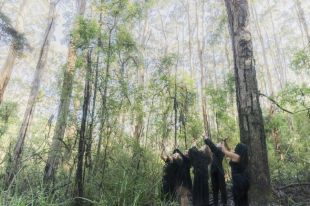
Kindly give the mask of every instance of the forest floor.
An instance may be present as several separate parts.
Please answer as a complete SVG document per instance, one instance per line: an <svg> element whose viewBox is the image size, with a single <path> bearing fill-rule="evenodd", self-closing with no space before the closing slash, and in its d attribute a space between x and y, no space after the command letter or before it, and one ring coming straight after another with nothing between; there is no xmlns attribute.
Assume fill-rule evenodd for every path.
<svg viewBox="0 0 310 206"><path fill-rule="evenodd" d="M285 186L274 188L273 193L277 202L275 205L292 206L310 206L310 183L298 183L294 184L290 184Z"/></svg>
<svg viewBox="0 0 310 206"><path fill-rule="evenodd" d="M273 197L274 201L271 206L310 206L310 183L295 183L297 184L292 184L280 187L274 187L273 190ZM226 206L234 206L232 194L230 190L228 192L228 205ZM211 194L210 201L210 206L213 206L213 199Z"/></svg>

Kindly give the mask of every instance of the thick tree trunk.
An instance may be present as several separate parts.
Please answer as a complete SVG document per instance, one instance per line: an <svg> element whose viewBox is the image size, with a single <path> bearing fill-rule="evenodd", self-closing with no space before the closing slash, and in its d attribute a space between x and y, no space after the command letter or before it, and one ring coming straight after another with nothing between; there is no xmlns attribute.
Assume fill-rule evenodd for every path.
<svg viewBox="0 0 310 206"><path fill-rule="evenodd" d="M73 43L71 38L69 45L67 65L64 75L61 92L60 99L60 103L58 109L58 115L53 137L51 149L50 149L44 172L44 183L48 183L54 180L56 171L61 157L61 148L67 123L67 120L69 111L70 103L72 92L73 82L75 70L76 54L76 49ZM85 12L85 8L86 0L78 0L78 15L83 16Z"/></svg>
<svg viewBox="0 0 310 206"><path fill-rule="evenodd" d="M53 35L54 27L56 4L55 2L51 2L49 8L48 22L48 26L45 32L43 43L41 48L39 57L36 68L34 80L33 80L29 97L26 109L22 123L14 150L13 158L12 162L8 163L7 171L5 179L5 184L8 188L12 181L15 174L19 168L21 160L21 155L23 148L28 129L31 123L31 121L34 111L36 102L39 92L41 82L41 78L44 71L47 60L48 53L50 42L51 36Z"/></svg>
<svg viewBox="0 0 310 206"><path fill-rule="evenodd" d="M90 101L91 95L91 78L92 74L91 61L91 51L88 51L87 56L87 69L85 78L84 95L83 109L82 114L81 127L80 129L77 159L76 180L75 179L76 187L76 196L79 197L83 197L84 193L84 177L83 173L84 163L84 157L86 145L86 137L87 119ZM76 205L83 205L83 203L82 199L78 198L77 200L76 198Z"/></svg>
<svg viewBox="0 0 310 206"><path fill-rule="evenodd" d="M229 29L232 40L232 45L234 57L234 67L236 82L236 89L237 105L239 117L240 136L241 142L247 144L249 149L249 155L250 188L250 197L251 205L268 205L269 197L271 189L270 184L270 179L266 143L262 113L260 106L259 99L254 61L251 35L247 28L248 24L248 4L247 0L225 0L229 24Z"/></svg>
<svg viewBox="0 0 310 206"><path fill-rule="evenodd" d="M8 55L3 66L1 70L0 79L0 104L1 104L3 100L3 96L8 83L9 83L13 69L16 59L18 55L17 46L18 42L16 42L16 39L14 39L10 46ZM21 6L20 6L17 20L16 25L16 30L21 33L22 33L24 29L23 24L23 15L24 9L27 3L27 0L23 0L25 1L22 1Z"/></svg>

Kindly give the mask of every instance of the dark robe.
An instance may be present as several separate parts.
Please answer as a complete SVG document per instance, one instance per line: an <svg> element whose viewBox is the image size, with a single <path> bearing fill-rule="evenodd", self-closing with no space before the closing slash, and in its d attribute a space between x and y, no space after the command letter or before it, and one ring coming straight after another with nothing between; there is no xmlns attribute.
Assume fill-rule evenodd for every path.
<svg viewBox="0 0 310 206"><path fill-rule="evenodd" d="M223 205L227 205L227 193L225 179L225 175L222 163L224 156L224 154L221 149L214 145L214 144L210 139L206 139L205 142L209 147L212 151L213 155L211 166L211 180L213 196L213 205L216 206L218 205L218 195L220 191L221 193L221 197Z"/></svg>
<svg viewBox="0 0 310 206"><path fill-rule="evenodd" d="M183 154L182 152L177 149L173 152L176 152L180 154L182 159L181 161L176 161L177 166L176 179L176 186L182 186L190 190L192 189L192 183L190 173L191 163L189 158L184 155Z"/></svg>
<svg viewBox="0 0 310 206"><path fill-rule="evenodd" d="M173 201L175 198L176 193L175 189L176 181L176 175L177 167L176 162L173 162L173 160L169 160L169 158L165 163L163 170L162 191L162 199L166 201Z"/></svg>
<svg viewBox="0 0 310 206"><path fill-rule="evenodd" d="M175 159L171 157L166 159L165 164L163 169L162 190L162 199L166 201L172 201L176 200L177 192L177 191L180 187L181 186L185 187L187 190L191 191L192 187L192 184L190 174L190 167L191 167L189 159L185 156L183 154L180 150L176 149L173 152L173 154L177 153L182 157L179 159Z"/></svg>
<svg viewBox="0 0 310 206"><path fill-rule="evenodd" d="M195 147L194 147L189 150L189 156L194 169L193 171L194 173L194 180L192 196L193 196L193 205L196 206L208 206L209 204L209 199L208 170L208 164L210 163L210 159L205 152L200 151Z"/></svg>
<svg viewBox="0 0 310 206"><path fill-rule="evenodd" d="M233 184L232 189L235 206L247 206L249 205L248 200L248 191L250 186L249 183L248 169L247 171L248 165L248 150L246 145L242 143L239 143L236 147L234 152L240 156L240 160L241 161L237 162L230 161L231 170L232 174L232 180Z"/></svg>

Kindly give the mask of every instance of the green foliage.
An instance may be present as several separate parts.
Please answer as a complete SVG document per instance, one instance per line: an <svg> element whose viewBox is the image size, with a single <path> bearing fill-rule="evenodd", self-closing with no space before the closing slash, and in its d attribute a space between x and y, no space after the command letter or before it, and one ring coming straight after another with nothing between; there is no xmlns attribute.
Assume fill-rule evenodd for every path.
<svg viewBox="0 0 310 206"><path fill-rule="evenodd" d="M310 71L310 46L307 46L306 48L299 50L296 51L293 56L291 62L291 66L292 70L296 71L297 72L306 71L308 74Z"/></svg>
<svg viewBox="0 0 310 206"><path fill-rule="evenodd" d="M293 111L296 111L305 109L310 108L310 89L309 87L305 85L287 84L283 90L278 93L277 98L281 106L286 107L293 109Z"/></svg>
<svg viewBox="0 0 310 206"><path fill-rule="evenodd" d="M232 75L229 74L225 82L223 87L216 87L212 85L208 86L205 90L206 94L209 98L208 102L210 107L211 107L215 117L217 126L216 130L213 132L215 137L223 139L224 138L228 138L232 141L238 138L238 134L237 123L232 112L234 111L233 99L234 98L234 81Z"/></svg>
<svg viewBox="0 0 310 206"><path fill-rule="evenodd" d="M185 139L183 140L187 142L185 146L191 146L188 144L190 140L199 138L203 132L203 124L199 117L200 117L200 113L196 111L196 102L197 96L194 81L188 76L184 75L181 79L178 80L177 85L177 106L179 118L178 119L178 123L180 126L180 139Z"/></svg>
<svg viewBox="0 0 310 206"><path fill-rule="evenodd" d="M118 50L122 50L128 54L126 55L130 55L130 53L137 50L136 43L128 29L123 25L121 26L119 26L117 36L116 42L117 48Z"/></svg>
<svg viewBox="0 0 310 206"><path fill-rule="evenodd" d="M309 171L310 165L310 160L307 153L309 153L310 131L310 119L308 115L309 99L309 88L304 85L300 86L295 84L288 84L283 90L279 92L276 98L280 105L294 111L301 111L294 114L289 114L281 110L277 110L272 114L268 113L265 117L265 128L268 142L269 162L272 179L275 183L280 184L284 182L307 181L310 177L306 171Z"/></svg>
<svg viewBox="0 0 310 206"><path fill-rule="evenodd" d="M0 137L4 135L6 132L9 126L12 122L11 122L15 117L16 119L17 103L13 102L4 102L0 104Z"/></svg>
<svg viewBox="0 0 310 206"><path fill-rule="evenodd" d="M226 91L227 91L229 95L234 96L235 94L235 78L233 73L231 72L229 72L226 77L226 79L224 83L225 85Z"/></svg>
<svg viewBox="0 0 310 206"><path fill-rule="evenodd" d="M76 47L76 48L85 49L89 47L96 42L99 32L99 27L97 22L93 20L83 19L85 18L80 17L78 20L77 28L75 28L72 36L73 38L73 42Z"/></svg>
<svg viewBox="0 0 310 206"><path fill-rule="evenodd" d="M107 145L108 155L105 161L103 156L99 161L102 162L101 170L95 171L89 180L87 181L86 188L88 194L87 198L93 200L99 204L97 205L159 205L159 191L161 183L161 171L161 165L158 156L153 152L151 148L144 148L131 138L123 138L121 139L111 139L111 143Z"/></svg>

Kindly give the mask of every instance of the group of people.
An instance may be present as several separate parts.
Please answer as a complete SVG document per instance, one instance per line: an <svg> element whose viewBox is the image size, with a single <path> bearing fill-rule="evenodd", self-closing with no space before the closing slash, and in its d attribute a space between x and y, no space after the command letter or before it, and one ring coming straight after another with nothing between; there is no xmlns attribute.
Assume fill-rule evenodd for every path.
<svg viewBox="0 0 310 206"><path fill-rule="evenodd" d="M248 206L248 201L249 179L247 170L248 164L248 149L246 145L242 143L237 144L234 151L230 151L226 146L224 142L220 142L216 146L207 135L204 139L204 145L201 149L194 146L187 151L183 153L178 149L174 150L172 155L161 156L165 163L164 169L162 191L163 197L165 201L173 201L177 199L179 200L181 206L187 206L192 204L195 206L206 206L210 205L209 200L209 178L208 165L211 165L211 181L213 197L213 205L217 206L219 204L218 197L220 191L222 204L227 206L227 195L225 179L225 175L222 163L224 156L227 156L230 160L231 171L232 175L232 187L233 199L236 206ZM192 181L190 173L191 166L193 168L194 180Z"/></svg>

